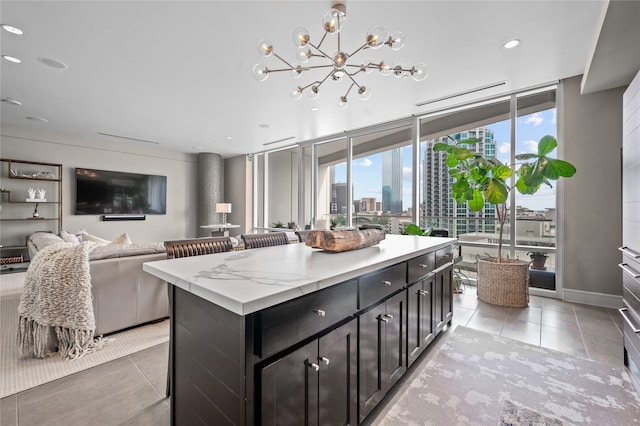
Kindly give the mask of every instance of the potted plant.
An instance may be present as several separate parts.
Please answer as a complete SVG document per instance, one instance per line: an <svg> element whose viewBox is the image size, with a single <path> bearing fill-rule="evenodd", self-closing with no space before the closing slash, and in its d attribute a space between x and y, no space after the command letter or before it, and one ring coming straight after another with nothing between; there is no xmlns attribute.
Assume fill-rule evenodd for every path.
<svg viewBox="0 0 640 426"><path fill-rule="evenodd" d="M530 265L531 269L544 270L546 270L545 264L548 257L548 254L543 252L528 252L527 254L529 255L531 259L531 263Z"/></svg>
<svg viewBox="0 0 640 426"><path fill-rule="evenodd" d="M528 270L529 262L515 259L505 259L502 254L504 224L507 218L506 202L514 189L523 194L535 194L543 184L552 187L551 182L561 177L572 177L577 169L569 162L549 157L557 146L557 140L552 136L547 135L540 139L536 153L528 153L516 155L517 164L507 165L496 158L476 153L462 146L482 142L476 139L463 140L454 144L438 143L434 145L433 150L446 152L450 176L455 180L452 186L452 197L459 203L466 203L472 211L481 211L487 202L496 206L496 214L499 226L498 249L497 258L478 259L478 297L486 302L508 306L526 306L528 302ZM515 176L515 183L510 183L512 176Z"/></svg>

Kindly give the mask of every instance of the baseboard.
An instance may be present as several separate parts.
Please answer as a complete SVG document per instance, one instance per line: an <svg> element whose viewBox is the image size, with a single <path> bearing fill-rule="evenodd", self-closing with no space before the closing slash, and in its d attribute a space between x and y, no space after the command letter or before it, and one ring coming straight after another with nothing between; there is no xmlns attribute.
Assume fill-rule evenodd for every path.
<svg viewBox="0 0 640 426"><path fill-rule="evenodd" d="M563 300L565 301L584 304L617 309L623 307L623 300L622 296L619 296L601 293L569 289L563 289Z"/></svg>

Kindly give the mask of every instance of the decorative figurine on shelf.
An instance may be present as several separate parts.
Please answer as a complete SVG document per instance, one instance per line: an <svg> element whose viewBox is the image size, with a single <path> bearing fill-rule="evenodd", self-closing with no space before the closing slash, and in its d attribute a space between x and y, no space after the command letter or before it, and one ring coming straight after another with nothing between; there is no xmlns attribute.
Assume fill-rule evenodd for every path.
<svg viewBox="0 0 640 426"><path fill-rule="evenodd" d="M38 212L38 202L37 204L36 202L35 207L33 214L33 218L39 218L40 216Z"/></svg>
<svg viewBox="0 0 640 426"><path fill-rule="evenodd" d="M38 189L37 190L37 199L42 200L46 199L45 198L46 192L44 189L40 188Z"/></svg>
<svg viewBox="0 0 640 426"><path fill-rule="evenodd" d="M28 188L27 192L28 196L28 199L31 200L35 199L36 191L32 188Z"/></svg>

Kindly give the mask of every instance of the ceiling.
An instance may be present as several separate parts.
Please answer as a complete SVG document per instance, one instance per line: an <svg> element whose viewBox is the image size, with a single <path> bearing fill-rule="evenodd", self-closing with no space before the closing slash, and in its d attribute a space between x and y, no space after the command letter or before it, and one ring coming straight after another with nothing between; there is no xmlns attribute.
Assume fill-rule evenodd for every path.
<svg viewBox="0 0 640 426"><path fill-rule="evenodd" d="M367 102L350 95L348 109L338 109L336 99L346 91L348 83L324 83L319 100L289 98L290 87L324 77L320 75L293 80L288 73L274 73L263 83L254 80L251 67L260 61L272 69L281 66L275 58L260 58L256 49L259 39L267 38L273 43L276 54L294 62L296 49L290 38L296 27L305 27L316 44L322 34L321 21L330 1L1 1L0 8L2 23L22 28L24 35L18 36L2 31L2 54L21 58L21 64L1 60L1 95L21 102L20 106L2 102L2 124L45 129L95 140L102 139L189 153L215 152L227 157L284 146L492 96L584 74L583 89L590 92L627 84L640 67L639 2L575 1L347 1L347 18L342 33L342 48L349 53L364 43L364 32L372 25L383 25L389 32L402 31L407 39L403 49L395 52L386 47L358 52L348 63L385 59L408 65L427 63L430 76L422 82L371 73L357 77L359 83L371 87L373 95ZM38 58L54 59L69 66L65 70L44 65ZM514 37L522 41L514 50L503 49L503 44ZM330 54L338 49L334 39L327 39L323 45ZM494 84L498 86L464 95L442 98ZM627 31L615 23L628 19ZM43 117L47 123L26 118ZM614 44L619 39L627 45Z"/></svg>

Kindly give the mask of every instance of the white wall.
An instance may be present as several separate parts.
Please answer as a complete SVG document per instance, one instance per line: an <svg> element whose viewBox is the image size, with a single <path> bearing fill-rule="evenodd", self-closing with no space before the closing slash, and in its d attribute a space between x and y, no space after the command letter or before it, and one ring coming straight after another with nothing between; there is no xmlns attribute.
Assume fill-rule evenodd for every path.
<svg viewBox="0 0 640 426"><path fill-rule="evenodd" d="M232 204L232 213L227 216L230 223L240 225L240 228L231 229L228 233L232 236L238 236L244 233L252 233L252 170L253 164L247 155L243 155L230 158L224 160L224 186L225 200Z"/></svg>
<svg viewBox="0 0 640 426"><path fill-rule="evenodd" d="M563 80L559 99L560 145L563 152L562 156L576 166L577 172L574 177L562 180L564 198L560 200L558 211L562 216L562 278L565 300L603 305L616 305L622 292L622 276L618 265L621 253L617 249L621 244L621 157L622 135L622 96L624 87L580 96L580 76Z"/></svg>
<svg viewBox="0 0 640 426"><path fill-rule="evenodd" d="M158 242L166 240L196 236L198 227L196 220L196 197L197 159L195 155L166 151L144 144L132 144L83 138L41 130L7 125L1 125L0 155L5 158L63 164L62 198L63 202L63 229L73 232L83 228L92 234L110 239L124 232L128 232L133 242ZM75 178L74 173L76 167L160 175L167 175L167 215L147 215L145 221L117 221L105 222L97 215L74 215L75 205Z"/></svg>

